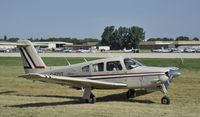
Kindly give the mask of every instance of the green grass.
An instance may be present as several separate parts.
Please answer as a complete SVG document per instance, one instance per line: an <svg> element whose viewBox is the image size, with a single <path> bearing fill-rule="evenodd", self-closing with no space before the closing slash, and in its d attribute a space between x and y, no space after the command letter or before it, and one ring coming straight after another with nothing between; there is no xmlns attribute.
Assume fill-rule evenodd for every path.
<svg viewBox="0 0 200 117"><path fill-rule="evenodd" d="M160 104L160 100L163 95L159 92L154 93L126 100L124 95L121 94L127 90L94 90L94 94L96 95L97 99L97 103L93 104L88 104L82 103L78 100L82 95L82 91L72 89L67 86L62 86L54 84L44 83L38 82L34 82L16 77L23 74L21 58L6 58L1 57L0 60L0 117L40 117L45 116L52 117L56 116L61 117L61 116L66 117L97 117L101 116L105 117L109 116L120 117L147 117L151 116L156 117L195 117L199 116L200 104L200 70L200 59L185 59L182 63L180 59L137 59L146 65L155 66L175 66L181 68L181 76L175 79L169 89L169 94L171 101L171 105L164 105ZM43 58L47 65L67 65L65 58ZM75 63L84 62L83 58L67 58L71 63ZM96 58L87 58L87 60L92 60Z"/></svg>

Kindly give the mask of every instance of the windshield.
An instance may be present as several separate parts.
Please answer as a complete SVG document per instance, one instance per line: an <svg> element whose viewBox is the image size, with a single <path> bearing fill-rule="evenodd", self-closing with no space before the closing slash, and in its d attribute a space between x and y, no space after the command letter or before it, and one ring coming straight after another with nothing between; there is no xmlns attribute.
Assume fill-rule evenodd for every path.
<svg viewBox="0 0 200 117"><path fill-rule="evenodd" d="M143 66L143 64L132 58L125 58L124 61L125 67L126 65L127 70L135 68L139 66Z"/></svg>

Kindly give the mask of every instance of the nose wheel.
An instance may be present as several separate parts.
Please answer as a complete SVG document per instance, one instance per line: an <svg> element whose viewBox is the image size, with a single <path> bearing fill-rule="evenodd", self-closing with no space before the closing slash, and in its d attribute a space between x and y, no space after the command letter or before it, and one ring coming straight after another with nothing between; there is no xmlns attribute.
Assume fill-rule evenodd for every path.
<svg viewBox="0 0 200 117"><path fill-rule="evenodd" d="M169 97L165 96L161 99L161 103L163 104L167 104L165 105L170 104L170 100Z"/></svg>
<svg viewBox="0 0 200 117"><path fill-rule="evenodd" d="M163 104L167 104L166 105L170 104L170 100L168 96L167 97L168 93L168 92L165 85L163 84L161 84L161 91L164 95L161 100L162 105Z"/></svg>

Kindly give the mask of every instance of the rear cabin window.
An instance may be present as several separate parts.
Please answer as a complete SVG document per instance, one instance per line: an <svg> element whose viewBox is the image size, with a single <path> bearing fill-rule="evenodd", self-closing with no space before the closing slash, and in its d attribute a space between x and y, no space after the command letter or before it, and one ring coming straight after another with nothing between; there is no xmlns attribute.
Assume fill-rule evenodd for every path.
<svg viewBox="0 0 200 117"><path fill-rule="evenodd" d="M110 61L112 62L107 62L107 66L106 64L107 67L107 71L118 71L122 70L122 66L120 62L121 61Z"/></svg>
<svg viewBox="0 0 200 117"><path fill-rule="evenodd" d="M82 67L82 72L89 72L89 65Z"/></svg>
<svg viewBox="0 0 200 117"><path fill-rule="evenodd" d="M98 64L93 64L92 67L93 68L93 72L99 72L104 71L104 63L96 63Z"/></svg>

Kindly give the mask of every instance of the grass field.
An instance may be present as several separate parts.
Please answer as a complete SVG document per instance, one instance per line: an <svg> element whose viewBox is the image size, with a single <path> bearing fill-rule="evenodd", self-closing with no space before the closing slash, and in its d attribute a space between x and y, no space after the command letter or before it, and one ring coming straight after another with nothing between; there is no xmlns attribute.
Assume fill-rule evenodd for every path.
<svg viewBox="0 0 200 117"><path fill-rule="evenodd" d="M177 117L198 117L200 113L200 59L184 59L182 63L180 59L137 59L146 65L159 66L176 66L181 68L181 76L175 79L174 80L169 90L169 94L171 101L171 105L164 105L160 104L160 100L162 96L163 96L161 92L157 92L143 96L138 97L127 100L125 97L124 93L127 90L94 90L94 94L95 94L97 98L97 102L94 104L87 104L83 103L79 100L82 95L82 91L72 89L67 86L62 86L54 84L43 83L39 82L34 82L21 78L16 77L23 74L21 58L0 58L0 117L40 117L44 116L51 117L57 116L58 117L97 117L101 116L105 117L109 116L118 117ZM64 58L43 58L47 65L66 65L66 62ZM85 61L81 58L69 58L68 60L72 63L76 63ZM88 58L88 60L92 60L92 58Z"/></svg>

